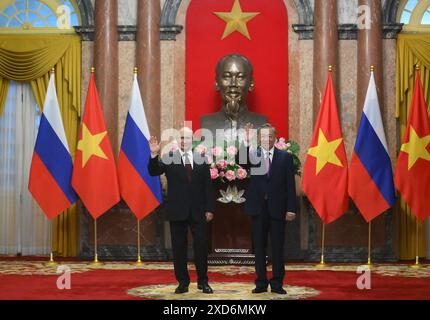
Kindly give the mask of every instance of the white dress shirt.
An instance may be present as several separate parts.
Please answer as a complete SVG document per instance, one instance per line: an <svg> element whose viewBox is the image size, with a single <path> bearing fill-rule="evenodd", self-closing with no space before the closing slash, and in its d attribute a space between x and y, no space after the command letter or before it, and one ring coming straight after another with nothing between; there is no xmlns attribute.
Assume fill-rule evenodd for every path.
<svg viewBox="0 0 430 320"><path fill-rule="evenodd" d="M186 152L185 152L180 149L179 148L179 152L181 156L182 160L182 162L184 165L185 167L185 155L188 154L188 158L191 164L192 169L193 167L193 152L190 150L189 150Z"/></svg>
<svg viewBox="0 0 430 320"><path fill-rule="evenodd" d="M261 149L263 153L265 160L267 157L269 152L270 154L270 161L273 162L274 148L273 146L268 152L266 149L262 148Z"/></svg>

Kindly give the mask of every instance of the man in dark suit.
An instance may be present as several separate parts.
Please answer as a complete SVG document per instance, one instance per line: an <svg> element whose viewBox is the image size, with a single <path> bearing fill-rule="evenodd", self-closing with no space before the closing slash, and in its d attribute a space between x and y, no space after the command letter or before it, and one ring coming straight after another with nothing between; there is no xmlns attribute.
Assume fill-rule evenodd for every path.
<svg viewBox="0 0 430 320"><path fill-rule="evenodd" d="M250 181L246 193L245 213L252 217L252 232L255 257L256 285L252 292L257 293L267 292L269 282L273 293L286 294L283 285L285 271L284 266L284 252L285 222L295 220L297 210L294 166L292 157L288 152L282 151L274 147L276 140L276 129L268 123L258 128L257 135L258 148L253 150L249 147L252 135L252 125L248 124L245 128L245 138L244 145L248 148L242 150L249 158L247 164L251 171ZM266 250L269 231L270 235L272 255L272 265L273 277L268 282L266 267Z"/></svg>
<svg viewBox="0 0 430 320"><path fill-rule="evenodd" d="M207 223L213 219L214 205L214 198L209 166L202 155L192 152L192 130L184 127L180 132L180 147L178 151L168 153L162 157L161 161L157 158L161 148L156 137L151 137L150 142L151 157L148 167L149 172L151 176L166 175L168 185L167 198L167 219L170 223L173 257L175 274L179 284L174 292L179 294L187 292L190 281L187 266L187 241L188 227L190 227L193 237L194 257L198 278L198 289L206 293L214 293L208 283L207 270L208 245Z"/></svg>

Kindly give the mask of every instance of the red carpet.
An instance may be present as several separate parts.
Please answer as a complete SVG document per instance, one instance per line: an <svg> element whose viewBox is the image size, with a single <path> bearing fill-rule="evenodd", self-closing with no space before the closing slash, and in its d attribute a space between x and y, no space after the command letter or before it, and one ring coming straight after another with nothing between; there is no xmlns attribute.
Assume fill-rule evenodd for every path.
<svg viewBox="0 0 430 320"><path fill-rule="evenodd" d="M136 267L129 263L118 263L101 266L102 269L87 270L89 263L75 262L76 266L71 263L71 290L57 290L56 282L59 275L55 274L55 267L50 269L44 268L42 263L34 265L27 261L0 261L0 300L28 299L32 300L45 299L77 299L81 300L94 299L108 300L113 299L144 299L145 297L131 295L128 290L143 286L142 292L146 291L145 286L170 285L177 285L169 263L159 264L145 264L144 269L128 269ZM426 300L430 299L430 267L427 265L417 274L403 265L387 265L371 273L371 290L359 290L356 285L357 278L361 276L352 270L356 267L351 265L342 266L343 270L336 271L330 270L317 270L311 265L302 265L294 266L287 265L286 282L287 287L305 287L313 289L316 293L311 296L297 297L312 299L334 299L339 300L352 299L356 300L377 299L403 299ZM209 267L210 272L209 277L215 291L225 291L231 283L233 287L240 283L248 293L253 287L254 275L251 267ZM195 270L190 272L192 282L196 280ZM232 295L229 299L241 299L245 298ZM253 295L249 294L248 299L252 299ZM195 287L195 282L189 288ZM61 264L70 264L68 261ZM268 294L268 300L272 297ZM228 283L222 285L218 283Z"/></svg>

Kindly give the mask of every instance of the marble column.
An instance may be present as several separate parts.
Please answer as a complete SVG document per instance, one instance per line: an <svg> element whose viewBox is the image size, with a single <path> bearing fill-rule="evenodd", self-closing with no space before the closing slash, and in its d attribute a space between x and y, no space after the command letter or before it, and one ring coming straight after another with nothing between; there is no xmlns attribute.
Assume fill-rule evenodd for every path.
<svg viewBox="0 0 430 320"><path fill-rule="evenodd" d="M118 34L117 30L118 8L117 0L97 0L95 3L95 31L94 56L95 78L100 100L102 106L107 129L112 146L115 155L118 151L117 131L118 133Z"/></svg>
<svg viewBox="0 0 430 320"><path fill-rule="evenodd" d="M150 134L156 136L160 139L161 129L160 131L161 119L161 92L160 81L161 73L160 62L161 58L160 51L160 39L159 22L161 13L160 0L146 0L138 2L137 24L136 45L136 65L138 69L138 80L149 128ZM156 244L157 240L157 221L163 218L158 214L152 214L146 218L142 222L141 234L142 238L142 245L147 246L152 246Z"/></svg>
<svg viewBox="0 0 430 320"><path fill-rule="evenodd" d="M338 88L337 84L339 63L338 44L337 13L337 0L315 0L314 19L315 23L314 34L314 46L313 69L313 123L315 124L318 114L319 109L323 96L327 79L329 65L333 65L333 81L336 93L338 93Z"/></svg>
<svg viewBox="0 0 430 320"><path fill-rule="evenodd" d="M358 42L357 51L357 128L358 128L363 108L368 86L370 74L370 68L372 64L375 68L374 73L381 111L382 114L384 114L383 110L384 106L383 96L382 43L382 17L381 0L359 0L359 6L367 6L369 15L370 21L363 20L359 19ZM369 23L369 28L365 27L366 22Z"/></svg>
<svg viewBox="0 0 430 320"><path fill-rule="evenodd" d="M137 43L136 48L136 64L138 68L138 79L149 127L150 134L160 137L161 106L160 89L160 78L161 74L160 65L160 39L159 22L161 13L160 0L146 0L138 2L137 34L136 39Z"/></svg>

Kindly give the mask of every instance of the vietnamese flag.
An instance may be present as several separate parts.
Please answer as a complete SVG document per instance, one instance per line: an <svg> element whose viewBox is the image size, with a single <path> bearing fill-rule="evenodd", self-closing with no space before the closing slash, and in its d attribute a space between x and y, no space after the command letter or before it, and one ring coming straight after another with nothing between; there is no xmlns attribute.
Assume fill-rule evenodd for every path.
<svg viewBox="0 0 430 320"><path fill-rule="evenodd" d="M97 91L94 79L94 74L92 71L91 75L80 132L74 163L72 181L72 185L76 192L91 215L96 219L116 204L120 199L117 172L112 150L105 125Z"/></svg>
<svg viewBox="0 0 430 320"><path fill-rule="evenodd" d="M430 215L430 208L429 204L430 194L430 126L428 113L422 86L420 79L420 72L417 70L414 90L410 108L408 121L402 144L398 158L395 174L395 184L401 195L405 201L410 207L413 214L417 217L418 221L422 221Z"/></svg>
<svg viewBox="0 0 430 320"><path fill-rule="evenodd" d="M343 215L348 209L348 195L347 191L348 179L348 173L347 160L345 148L338 116L336 100L332 80L332 75L330 70L328 77L324 95L315 127L311 144L305 161L302 184L302 188L318 214L321 218L324 224L328 224L334 221Z"/></svg>

